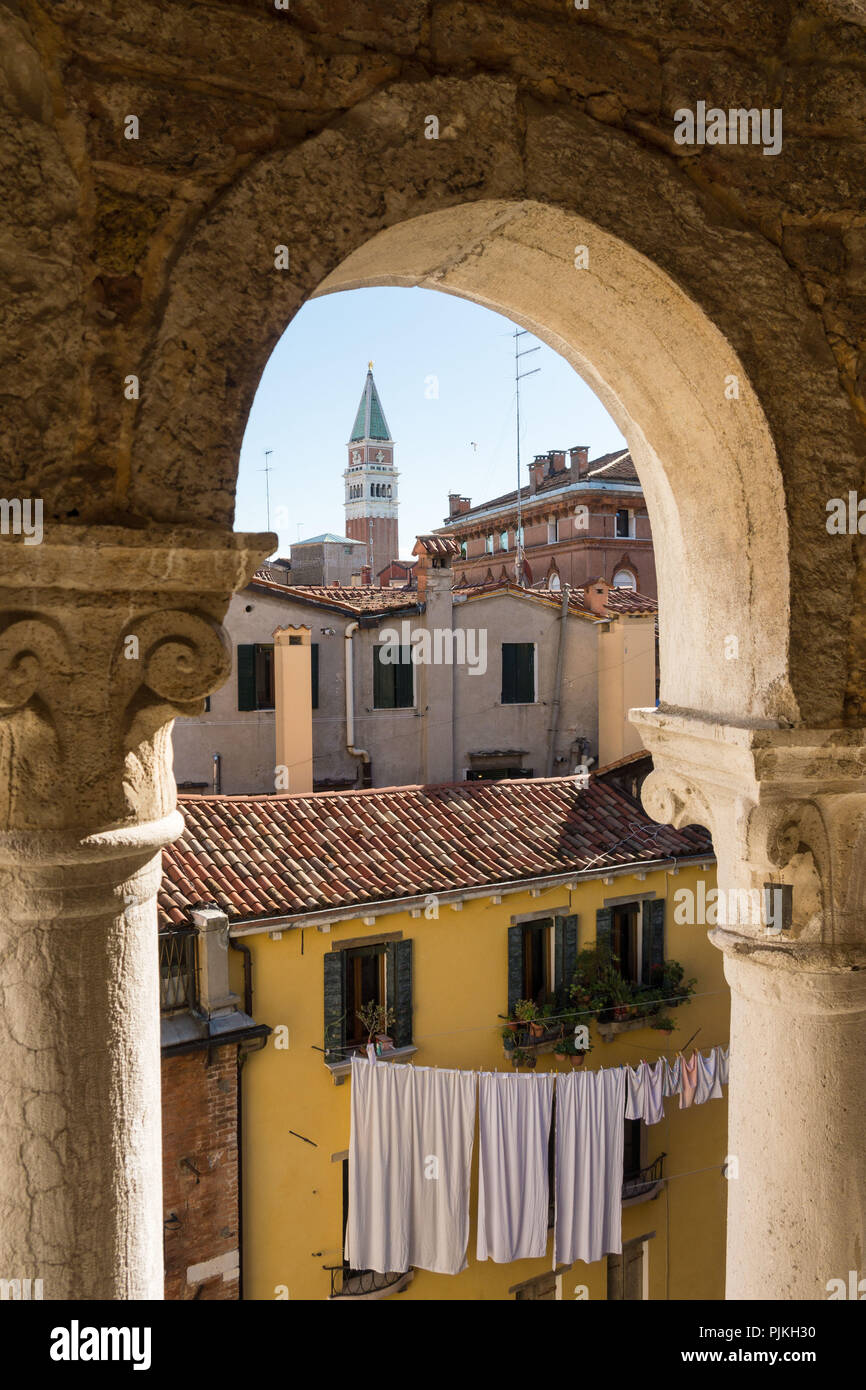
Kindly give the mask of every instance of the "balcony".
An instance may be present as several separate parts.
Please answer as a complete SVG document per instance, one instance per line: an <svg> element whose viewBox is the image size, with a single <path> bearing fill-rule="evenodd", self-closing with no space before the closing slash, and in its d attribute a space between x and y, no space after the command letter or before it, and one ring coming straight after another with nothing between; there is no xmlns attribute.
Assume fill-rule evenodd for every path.
<svg viewBox="0 0 866 1390"><path fill-rule="evenodd" d="M414 1278L414 1271L399 1273L382 1273L370 1270L354 1270L342 1265L336 1266L322 1266L330 1272L331 1290L328 1301L347 1299L358 1301L369 1301L380 1300L403 1291Z"/></svg>
<svg viewBox="0 0 866 1390"><path fill-rule="evenodd" d="M622 1206L632 1205L651 1200L659 1193L664 1181L663 1171L666 1154L663 1152L649 1165L632 1173L624 1174L622 1189Z"/></svg>

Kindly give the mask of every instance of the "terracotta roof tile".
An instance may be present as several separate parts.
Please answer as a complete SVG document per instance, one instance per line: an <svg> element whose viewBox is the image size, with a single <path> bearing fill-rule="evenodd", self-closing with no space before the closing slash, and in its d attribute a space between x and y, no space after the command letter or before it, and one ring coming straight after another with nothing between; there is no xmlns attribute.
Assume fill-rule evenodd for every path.
<svg viewBox="0 0 866 1390"><path fill-rule="evenodd" d="M233 921L301 914L496 883L668 858L712 855L712 845L704 829L657 826L625 792L594 777L583 791L569 778L525 779L278 796L183 796L178 800L187 825L181 838L163 851L163 880L158 903L162 927L181 922L195 902L216 901Z"/></svg>

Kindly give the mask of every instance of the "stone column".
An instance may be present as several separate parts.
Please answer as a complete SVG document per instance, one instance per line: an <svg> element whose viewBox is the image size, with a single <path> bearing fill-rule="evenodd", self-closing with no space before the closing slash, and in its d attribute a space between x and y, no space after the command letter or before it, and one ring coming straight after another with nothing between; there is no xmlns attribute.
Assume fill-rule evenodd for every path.
<svg viewBox="0 0 866 1390"><path fill-rule="evenodd" d="M658 821L706 826L713 835L725 912L709 922L711 939L723 951L732 1000L728 1154L736 1161L728 1189L727 1299L827 1299L831 1280L849 1281L850 1270L866 1276L866 796L866 731L715 725L661 710L632 712L655 766L642 791L645 808ZM762 899L764 884L792 885L792 918L783 931L762 911L756 921L744 894L734 899L729 890L752 890L751 909Z"/></svg>
<svg viewBox="0 0 866 1390"><path fill-rule="evenodd" d="M42 1279L45 1299L161 1299L163 1289L158 965L155 900L160 880L160 849L182 830L171 772L170 724L176 714L199 714L203 696L221 685L230 670L230 654L219 623L232 591L246 580L271 539L168 529L50 527L39 546L8 537L0 542L0 1080L0 1277Z"/></svg>

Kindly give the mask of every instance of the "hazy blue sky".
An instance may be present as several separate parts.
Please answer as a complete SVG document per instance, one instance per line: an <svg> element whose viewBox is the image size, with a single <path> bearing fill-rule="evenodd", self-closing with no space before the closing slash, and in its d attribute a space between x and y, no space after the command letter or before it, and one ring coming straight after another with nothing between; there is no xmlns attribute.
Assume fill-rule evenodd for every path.
<svg viewBox="0 0 866 1390"><path fill-rule="evenodd" d="M378 288L333 294L308 302L289 326L267 364L249 417L241 453L235 525L237 530L266 530L264 449L272 448L270 482L271 528L280 534L279 553L286 554L292 541L326 531L344 534L342 473L347 459L346 449L370 359L385 414L396 445L396 460L400 475L400 547L403 557L410 555L416 534L439 526L446 516L448 491L459 491L477 503L515 488L516 465L513 325L499 315L454 296L421 289ZM588 443L592 457L623 445L621 434L596 397L559 355L545 346L521 362L521 370L542 369L521 383L521 448L524 483L533 454ZM430 377L438 378L438 398L429 398ZM529 335L520 339L520 350L537 345Z"/></svg>

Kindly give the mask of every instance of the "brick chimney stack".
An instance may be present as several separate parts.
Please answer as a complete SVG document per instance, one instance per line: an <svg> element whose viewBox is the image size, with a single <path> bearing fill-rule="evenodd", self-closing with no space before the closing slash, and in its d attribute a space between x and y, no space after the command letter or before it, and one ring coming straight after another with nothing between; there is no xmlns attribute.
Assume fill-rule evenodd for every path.
<svg viewBox="0 0 866 1390"><path fill-rule="evenodd" d="M457 493L448 493L449 513L449 517L460 515L469 511L471 507L471 498L463 496Z"/></svg>
<svg viewBox="0 0 866 1390"><path fill-rule="evenodd" d="M549 460L547 455L540 455L535 457L529 467L530 481L530 493L534 495L543 481L547 468Z"/></svg>
<svg viewBox="0 0 866 1390"><path fill-rule="evenodd" d="M569 450L570 462L570 466L575 479L578 480L586 471L588 467L588 446L575 446Z"/></svg>
<svg viewBox="0 0 866 1390"><path fill-rule="evenodd" d="M419 601L427 599L429 593L447 593L450 601L450 593L452 585L452 562L460 553L459 545L449 537L427 534L418 537L412 553L417 557L416 572Z"/></svg>
<svg viewBox="0 0 866 1390"><path fill-rule="evenodd" d="M361 584L367 586L372 585L372 569L370 565L362 565L361 570Z"/></svg>
<svg viewBox="0 0 866 1390"><path fill-rule="evenodd" d="M596 616L602 618L610 616L607 610L608 595L611 587L603 577L599 578L586 586L585 591L586 606Z"/></svg>

